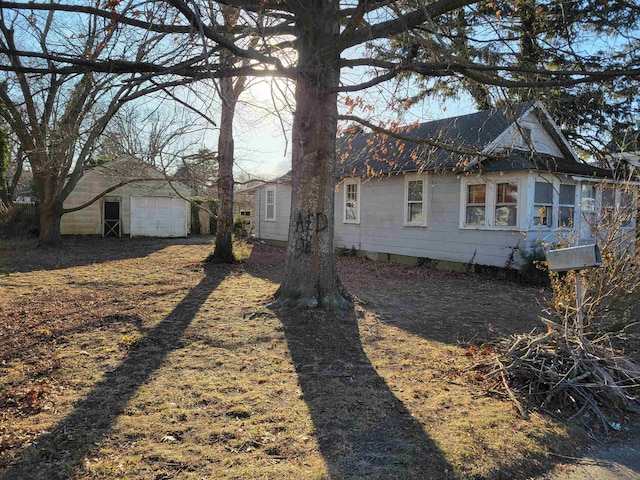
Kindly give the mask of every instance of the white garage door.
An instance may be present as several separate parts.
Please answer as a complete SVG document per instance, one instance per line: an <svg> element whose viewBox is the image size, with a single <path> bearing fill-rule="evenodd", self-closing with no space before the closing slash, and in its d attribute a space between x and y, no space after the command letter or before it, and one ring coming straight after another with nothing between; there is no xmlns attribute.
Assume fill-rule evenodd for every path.
<svg viewBox="0 0 640 480"><path fill-rule="evenodd" d="M131 197L131 221L130 236L137 236L168 237L183 237L187 236L187 202L179 198L163 197Z"/></svg>

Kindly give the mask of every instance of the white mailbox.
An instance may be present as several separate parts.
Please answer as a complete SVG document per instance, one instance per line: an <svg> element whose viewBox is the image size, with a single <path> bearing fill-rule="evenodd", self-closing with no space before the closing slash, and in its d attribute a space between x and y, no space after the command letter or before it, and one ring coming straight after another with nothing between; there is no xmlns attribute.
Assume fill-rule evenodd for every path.
<svg viewBox="0 0 640 480"><path fill-rule="evenodd" d="M551 250L546 253L546 256L549 270L554 271L559 271L578 270L600 266L602 262L601 256L599 248L595 243L591 245L587 245Z"/></svg>

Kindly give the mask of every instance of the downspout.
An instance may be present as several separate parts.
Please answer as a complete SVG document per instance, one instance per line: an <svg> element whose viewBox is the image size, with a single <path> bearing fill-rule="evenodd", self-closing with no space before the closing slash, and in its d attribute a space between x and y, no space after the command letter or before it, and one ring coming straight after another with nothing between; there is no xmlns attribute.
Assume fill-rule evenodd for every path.
<svg viewBox="0 0 640 480"><path fill-rule="evenodd" d="M261 225L261 218L260 214L261 210L260 205L261 192L261 188L257 188L259 189L256 189L257 203L256 209L257 231L257 239L261 239L260 229Z"/></svg>

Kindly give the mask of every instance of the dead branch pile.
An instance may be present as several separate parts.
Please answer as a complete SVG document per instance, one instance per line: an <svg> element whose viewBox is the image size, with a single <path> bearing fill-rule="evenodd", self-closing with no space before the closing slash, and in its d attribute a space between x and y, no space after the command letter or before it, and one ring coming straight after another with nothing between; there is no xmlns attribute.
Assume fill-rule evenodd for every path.
<svg viewBox="0 0 640 480"><path fill-rule="evenodd" d="M520 335L501 341L497 347L498 353L493 358L487 359L475 365L494 386L493 390L508 396L517 406L522 416L527 417L526 408L536 407L567 419L578 417L600 424L605 433L619 428L619 424L612 420L619 414L629 410L640 412L640 366L628 359L612 346L610 334L583 333L577 329L541 317L548 330L543 334Z"/></svg>

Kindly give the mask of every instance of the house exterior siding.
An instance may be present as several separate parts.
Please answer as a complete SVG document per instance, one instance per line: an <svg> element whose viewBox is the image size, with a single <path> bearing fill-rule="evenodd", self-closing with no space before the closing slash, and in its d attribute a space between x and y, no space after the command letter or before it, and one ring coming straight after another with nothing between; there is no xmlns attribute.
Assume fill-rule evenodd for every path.
<svg viewBox="0 0 640 480"><path fill-rule="evenodd" d="M463 263L471 262L486 265L503 266L514 246L524 246L524 235L518 230L502 230L460 229L460 180L454 173L438 174L425 174L421 177L426 180L427 219L425 227L405 226L403 220L405 204L405 185L404 174L362 181L360 185L360 223L347 223L343 222L344 198L344 183L340 181L335 197L335 248L355 249L375 255L386 254ZM265 207L258 209L258 205L265 205L265 188L256 190L256 207L259 212L259 220L256 226L256 236L261 239L281 242L287 240L290 209L291 187L286 184L278 184L276 192L277 215L275 221L265 221Z"/></svg>
<svg viewBox="0 0 640 480"><path fill-rule="evenodd" d="M256 223L254 231L257 238L282 242L286 242L288 238L289 223L291 206L291 188L289 184L267 184L255 190L255 213ZM275 220L266 220L267 206L267 191L273 191L275 194Z"/></svg>
<svg viewBox="0 0 640 480"><path fill-rule="evenodd" d="M405 194L405 180L403 174L360 181L359 202L359 223L344 222L345 196L344 181L338 183L335 198L335 248L352 249L365 252L372 258L383 258L394 255L441 261L502 267L506 265L512 252L515 268L521 260L520 254L531 250L541 242L547 244L563 240L584 244L594 242L581 210L580 189L583 184L597 185L595 183L575 180L571 175L552 175L526 171L471 176L459 175L452 173L427 173L410 178L423 178L426 182L427 217L425 226L408 226L404 224ZM465 188L469 183L493 185L500 183L518 184L517 223L511 227L498 227L488 224L481 227L464 226ZM536 225L532 219L535 215L534 196L536 182L554 182L556 192L559 184L575 185L574 211L574 228L549 228ZM277 189L277 221L264 222L264 207L255 234L262 239L282 242L287 240L291 190L289 184L278 184ZM256 202L264 202L264 189L256 191ZM596 208L600 210L601 194L598 186ZM488 201L487 209L496 207L495 202ZM558 207L556 199L552 214L557 215ZM488 193L495 196L495 188L490 188ZM628 228L634 228L635 221Z"/></svg>
<svg viewBox="0 0 640 480"><path fill-rule="evenodd" d="M511 126L498 136L492 146L495 148L520 148L526 150L530 149L531 145L535 145L535 151L542 154L546 154L561 158L564 154L550 134L547 129L543 127L533 111L529 111L519 119L518 124ZM522 134L530 133L530 137L528 141Z"/></svg>
<svg viewBox="0 0 640 480"><path fill-rule="evenodd" d="M361 219L358 225L342 223L336 214L336 248L353 248L370 252L465 263L470 262L487 265L503 266L512 248L523 242L523 236L519 231L468 230L460 229L460 180L454 173L439 174L422 174L426 182L427 217L425 226L406 226L403 221L405 202L405 181L403 175L399 175L362 182L361 205ZM336 195L336 213L343 208L343 190L340 186Z"/></svg>

